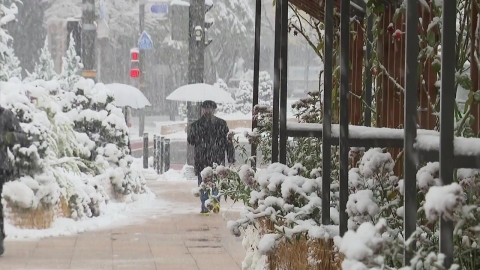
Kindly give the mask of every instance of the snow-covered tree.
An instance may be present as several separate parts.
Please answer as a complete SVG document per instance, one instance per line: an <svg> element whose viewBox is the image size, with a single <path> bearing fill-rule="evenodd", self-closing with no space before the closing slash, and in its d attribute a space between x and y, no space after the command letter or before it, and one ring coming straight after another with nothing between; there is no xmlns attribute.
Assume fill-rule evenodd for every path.
<svg viewBox="0 0 480 270"><path fill-rule="evenodd" d="M41 54L40 55L39 60L35 65L34 69L34 73L30 75L35 79L41 79L47 81L54 79L57 75L54 69L54 63L48 47L48 36L45 40L44 46L41 50Z"/></svg>
<svg viewBox="0 0 480 270"><path fill-rule="evenodd" d="M239 85L239 89L235 92L236 110L243 113L243 114L247 114L251 113L252 109L252 105L253 89L249 82L245 81L241 81Z"/></svg>
<svg viewBox="0 0 480 270"><path fill-rule="evenodd" d="M235 104L228 103L226 104L219 104L218 107L217 111L220 113L226 114L230 114L234 112L235 112ZM215 86L216 86L225 91L229 93L230 93L228 86L223 80L219 78L215 84Z"/></svg>
<svg viewBox="0 0 480 270"><path fill-rule="evenodd" d="M21 71L20 62L16 56L10 42L9 43L8 41L6 50L3 53L3 57L0 61L0 81L6 81L10 78L14 77L21 78Z"/></svg>
<svg viewBox="0 0 480 270"><path fill-rule="evenodd" d="M0 81L6 81L12 77L21 77L21 72L20 63L18 59L15 55L12 46L13 41L11 37L8 33L4 28L7 24L15 20L18 13L18 9L15 3L17 1L0 0Z"/></svg>
<svg viewBox="0 0 480 270"><path fill-rule="evenodd" d="M261 71L259 75L259 104L269 106L269 107L273 106L273 81L270 76L268 72L264 71Z"/></svg>
<svg viewBox="0 0 480 270"><path fill-rule="evenodd" d="M68 90L72 89L77 82L79 81L80 77L78 74L81 69L83 68L83 64L81 62L80 56L77 55L75 48L75 41L71 32L70 37L69 46L66 53L66 56L62 57L62 67L60 76L59 80L64 90Z"/></svg>
<svg viewBox="0 0 480 270"><path fill-rule="evenodd" d="M207 74L214 78L219 77L227 81L233 76L234 61L240 57L251 63L253 59L253 52L252 47L254 35L254 13L250 6L249 1L241 0L216 0L212 9L206 14L207 18L213 19L214 23L207 33L208 37L214 40L206 49L206 57L205 61Z"/></svg>
<svg viewBox="0 0 480 270"><path fill-rule="evenodd" d="M187 107L186 103L182 102L178 104L178 112L179 116L183 118L184 120L187 116Z"/></svg>
<svg viewBox="0 0 480 270"><path fill-rule="evenodd" d="M100 19L100 6L103 5L103 17L107 23L110 29L111 42L115 43L118 41L118 37L131 37L138 34L138 22L139 18L138 14L139 10L137 0L126 0L104 1L100 1L96 0L95 5L96 14ZM82 0L43 0L47 5L44 18L45 25L48 25L64 21L70 18L79 18L82 14ZM164 29L165 26L158 22L163 19L147 12L145 18L145 25L146 29Z"/></svg>

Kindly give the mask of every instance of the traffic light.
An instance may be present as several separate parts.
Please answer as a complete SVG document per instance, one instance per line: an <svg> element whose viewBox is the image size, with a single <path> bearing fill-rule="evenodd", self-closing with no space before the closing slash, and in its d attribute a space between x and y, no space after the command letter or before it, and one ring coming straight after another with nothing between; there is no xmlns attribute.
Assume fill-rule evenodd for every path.
<svg viewBox="0 0 480 270"><path fill-rule="evenodd" d="M130 52L130 56L131 60L130 65L130 77L132 78L136 78L140 77L140 73L139 56L139 52L138 48L132 48Z"/></svg>

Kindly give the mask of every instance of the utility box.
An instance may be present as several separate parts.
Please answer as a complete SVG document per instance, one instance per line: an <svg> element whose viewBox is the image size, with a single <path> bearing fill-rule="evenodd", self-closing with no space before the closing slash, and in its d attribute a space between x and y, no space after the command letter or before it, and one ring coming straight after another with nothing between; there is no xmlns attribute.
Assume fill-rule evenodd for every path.
<svg viewBox="0 0 480 270"><path fill-rule="evenodd" d="M170 8L170 18L172 25L171 29L172 37L171 35L172 40L177 41L189 41L189 4L187 5L185 1L172 1Z"/></svg>
<svg viewBox="0 0 480 270"><path fill-rule="evenodd" d="M67 48L68 48L70 40L70 35L72 32L75 43L75 50L77 54L77 55L81 57L82 53L81 38L82 29L80 20L78 19L69 19L67 22Z"/></svg>

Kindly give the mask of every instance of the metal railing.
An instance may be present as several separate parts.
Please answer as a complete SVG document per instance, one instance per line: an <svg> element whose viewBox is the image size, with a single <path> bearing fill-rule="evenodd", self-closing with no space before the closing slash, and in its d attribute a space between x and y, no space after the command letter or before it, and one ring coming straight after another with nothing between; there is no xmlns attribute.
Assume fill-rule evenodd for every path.
<svg viewBox="0 0 480 270"><path fill-rule="evenodd" d="M444 185L452 184L454 168L480 168L480 157L469 155L455 155L454 146L455 66L456 28L456 0L443 1L443 14L442 19L443 31L441 43L442 48L441 93L440 131L435 139L439 141L438 149L423 149L415 144L418 136L428 133L422 130L417 131L418 77L417 73L419 48L418 27L419 23L418 0L407 0L406 19L405 94L404 119L405 123L403 133L393 137L390 130L377 129L374 136L357 136L359 128L376 129L372 127L349 126L349 111L350 65L349 55L350 35L349 30L351 1L341 1L340 16L340 125L332 125L333 51L334 29L334 0L325 0L324 9L325 40L324 53L324 88L323 123L313 124L287 124L287 86L288 0L278 0L276 7L275 30L274 67L273 123L281 123L273 125L272 136L272 163L277 162L286 163L287 151L287 137L322 137L323 148L322 167L324 179L329 179L331 174L331 146L340 145L340 232L342 236L347 230L348 217L345 210L349 194L348 187L349 153L350 147L398 147L404 149L403 159L404 163L403 171L405 180L405 197L404 201L405 215L404 224L405 238L409 237L415 232L417 224L417 206L416 173L420 162L433 161L440 161L440 178ZM364 114L365 126L371 126L372 84L372 75L370 67L373 18L367 17L366 75L366 82L363 102L367 105ZM440 252L445 254L445 267L449 268L453 261L453 222L440 219ZM255 57L254 78L258 78L259 68L261 0L257 0L256 11ZM322 205L326 210L330 204L330 181L323 181L322 192ZM322 211L322 223L326 225L330 224L330 211ZM413 255L405 251L404 264L408 265ZM359 9L366 10L364 1L354 1ZM258 97L258 87L254 84L254 97ZM256 149L252 146L252 156L256 156Z"/></svg>

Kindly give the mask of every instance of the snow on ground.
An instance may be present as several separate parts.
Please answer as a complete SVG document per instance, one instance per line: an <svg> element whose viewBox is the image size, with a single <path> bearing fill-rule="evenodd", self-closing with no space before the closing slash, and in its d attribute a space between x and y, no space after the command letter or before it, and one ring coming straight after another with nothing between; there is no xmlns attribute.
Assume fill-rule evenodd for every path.
<svg viewBox="0 0 480 270"><path fill-rule="evenodd" d="M173 181L177 182L182 181L192 181L187 179L183 176L181 171L173 170L175 169L170 169L170 170L161 175L157 178L157 181Z"/></svg>
<svg viewBox="0 0 480 270"><path fill-rule="evenodd" d="M104 214L100 216L77 221L67 218L58 218L53 222L52 227L44 230L26 229L22 229L15 227L7 221L5 227L8 241L35 239L73 235L89 231L119 227L139 222L144 222L149 219L177 214L188 214L198 212L198 206L185 203L171 202L158 197L152 194L128 195L124 202L119 202L112 199L106 206L104 210ZM147 180L165 179L165 181L182 181L183 175L179 172L171 170L159 177L153 169L142 170ZM134 167L142 166L142 159L135 159L132 165Z"/></svg>
<svg viewBox="0 0 480 270"><path fill-rule="evenodd" d="M94 230L110 228L110 227L124 225L127 223L126 219L133 213L139 213L149 208L155 201L155 205L160 203L156 200L154 194L133 196L129 196L125 202L111 202L106 206L105 213L98 217L88 218L83 220L77 221L67 218L58 218L53 222L52 227L44 230L26 229L20 229L15 227L7 222L5 227L7 236L7 240L30 239L36 239L50 237L67 236Z"/></svg>

